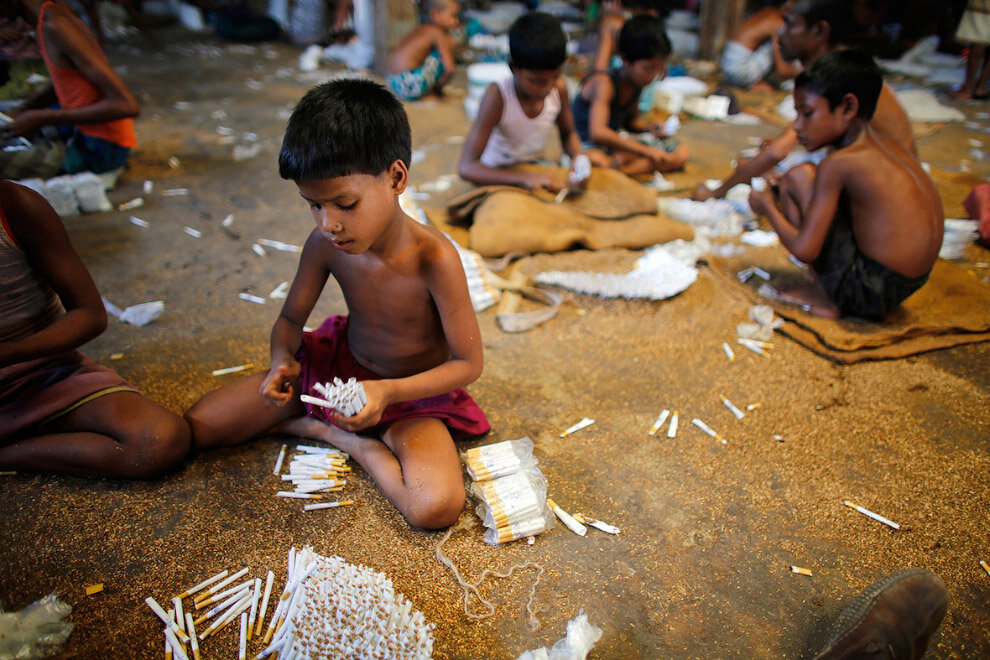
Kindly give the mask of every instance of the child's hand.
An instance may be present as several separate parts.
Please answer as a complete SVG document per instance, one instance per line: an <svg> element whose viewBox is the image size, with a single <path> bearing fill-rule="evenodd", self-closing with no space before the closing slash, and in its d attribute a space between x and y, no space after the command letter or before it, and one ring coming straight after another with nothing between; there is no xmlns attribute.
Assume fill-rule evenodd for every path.
<svg viewBox="0 0 990 660"><path fill-rule="evenodd" d="M336 411L330 413L335 423L341 428L347 431L355 432L378 425L387 404L386 395L386 385L383 381L371 380L360 383L364 390L366 402L363 408L352 416L347 417Z"/></svg>
<svg viewBox="0 0 990 660"><path fill-rule="evenodd" d="M714 197L714 191L713 191L703 184L700 184L691 196L691 200L702 202Z"/></svg>
<svg viewBox="0 0 990 660"><path fill-rule="evenodd" d="M773 191L769 187L761 191L752 189L748 198L750 206L754 213L765 216L768 215L768 209L775 206L775 201Z"/></svg>
<svg viewBox="0 0 990 660"><path fill-rule="evenodd" d="M583 189L587 187L590 178L592 165L589 157L585 154L579 154L574 160L572 168L568 173L567 181L567 185L572 188L578 188Z"/></svg>
<svg viewBox="0 0 990 660"><path fill-rule="evenodd" d="M283 406L292 399L292 383L297 380L301 369L300 364L292 358L284 362L271 367L260 388L260 394L268 401L276 406Z"/></svg>
<svg viewBox="0 0 990 660"><path fill-rule="evenodd" d="M526 174L523 186L530 190L536 190L542 188L554 193L558 192L565 187L550 174L538 172Z"/></svg>

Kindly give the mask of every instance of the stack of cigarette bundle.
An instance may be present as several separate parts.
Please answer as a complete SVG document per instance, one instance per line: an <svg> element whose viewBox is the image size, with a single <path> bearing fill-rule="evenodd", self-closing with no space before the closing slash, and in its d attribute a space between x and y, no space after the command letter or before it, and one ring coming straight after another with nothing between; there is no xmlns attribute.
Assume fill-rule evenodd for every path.
<svg viewBox="0 0 990 660"><path fill-rule="evenodd" d="M352 470L346 463L349 455L332 447L323 447L300 445L296 447L297 453L290 459L288 473L280 474L286 447L283 445L274 472L284 482L291 482L294 488L290 491L280 491L276 494L281 497L316 500L322 500L328 493L341 492L348 481L343 477ZM306 505L303 510L330 508L352 504L350 500L334 502L324 502Z"/></svg>
<svg viewBox="0 0 990 660"><path fill-rule="evenodd" d="M300 399L304 402L335 410L348 417L355 415L363 408L366 402L366 398L363 386L353 376L346 383L339 378L335 377L332 382L314 384L313 389L320 394L322 398L302 394Z"/></svg>
<svg viewBox="0 0 990 660"><path fill-rule="evenodd" d="M419 659L432 657L434 625L426 622L421 612L411 610L412 604L401 593L397 593L386 576L367 567L350 564L337 556L323 557L307 546L300 551L290 550L287 582L265 637L271 644L257 656L261 658L277 652L279 660L347 658Z"/></svg>
<svg viewBox="0 0 990 660"><path fill-rule="evenodd" d="M483 537L486 542L495 545L538 534L548 530L553 524L553 516L547 503L547 481L542 474L532 453L533 443L530 438L524 437L517 440L507 441L469 450L462 454L473 482L469 492L480 501L475 510L487 529Z"/></svg>

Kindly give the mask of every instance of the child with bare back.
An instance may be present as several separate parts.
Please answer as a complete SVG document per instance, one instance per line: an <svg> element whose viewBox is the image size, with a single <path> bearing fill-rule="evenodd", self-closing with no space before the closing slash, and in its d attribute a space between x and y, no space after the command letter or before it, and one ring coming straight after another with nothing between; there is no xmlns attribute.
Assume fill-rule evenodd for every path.
<svg viewBox="0 0 990 660"><path fill-rule="evenodd" d="M576 164L583 151L570 108L567 86L561 75L566 56L566 38L557 18L544 12L529 12L521 16L509 27L509 37L511 77L488 86L479 106L477 117L466 139L459 164L460 177L479 185L516 185L531 189L543 188L556 193L568 185L579 185L579 175L556 176L548 170L543 172L526 172L508 169L513 164L537 161L542 157L552 126L556 126L562 148ZM608 167L608 159L598 151L588 163Z"/></svg>
<svg viewBox="0 0 990 660"><path fill-rule="evenodd" d="M724 47L720 62L723 80L730 85L743 88L770 87L767 78L775 73L782 79L794 78L801 69L785 60L780 50L778 33L783 24L782 6L791 0L774 0L770 4L752 13L739 27Z"/></svg>
<svg viewBox="0 0 990 660"><path fill-rule="evenodd" d="M832 146L833 151L817 166L805 164L789 170L774 186L776 190L753 191L749 199L752 209L768 218L786 248L798 259L810 265L814 281L809 285L781 293L786 300L808 306L813 314L834 318L847 315L880 320L926 282L937 257L943 236L943 210L937 188L906 146L875 131L870 123L883 83L879 69L869 56L854 50L836 51L819 59L796 79L794 98L797 117L794 126L798 140L809 150Z"/></svg>
<svg viewBox="0 0 990 660"><path fill-rule="evenodd" d="M0 181L0 392L0 469L105 477L146 478L160 474L180 462L189 451L190 429L183 419L141 395L110 368L101 366L76 349L102 332L106 325L106 310L90 274L72 246L61 221L49 203L37 192L9 181Z"/></svg>
<svg viewBox="0 0 990 660"><path fill-rule="evenodd" d="M293 180L317 224L307 238L289 294L271 333L270 371L243 379L203 397L186 413L197 448L233 445L269 432L284 432L329 443L350 454L376 480L385 495L413 526L434 529L455 523L466 501L460 464L453 441L489 431L485 415L463 388L482 374L483 356L479 328L458 253L448 237L409 218L399 206L399 196L407 186L412 143L408 120L400 102L383 86L364 79L338 79L313 88L303 97L289 120L279 159L280 176ZM301 401L300 394L312 394L312 386L335 378L356 378L364 388L366 405L350 417ZM312 333L302 329L330 276L340 285L349 316L332 316Z"/></svg>
<svg viewBox="0 0 990 660"><path fill-rule="evenodd" d="M419 25L399 42L389 57L386 81L390 88L400 99L409 101L419 99L432 91L441 92L443 86L453 73L455 67L454 56L454 38L449 33L460 25L458 15L461 7L456 0L426 0L426 9L430 22Z"/></svg>

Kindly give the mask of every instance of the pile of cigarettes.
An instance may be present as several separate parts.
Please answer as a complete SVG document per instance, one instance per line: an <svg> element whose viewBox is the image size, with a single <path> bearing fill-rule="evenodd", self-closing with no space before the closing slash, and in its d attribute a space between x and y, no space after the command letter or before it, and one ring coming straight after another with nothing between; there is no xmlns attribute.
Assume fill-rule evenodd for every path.
<svg viewBox="0 0 990 660"><path fill-rule="evenodd" d="M533 442L528 436L519 439L481 446L461 453L469 474L473 481L469 491L479 502L475 510L487 529L483 537L486 542L495 545L542 533L552 526L553 520L547 501L547 483L533 455Z"/></svg>
<svg viewBox="0 0 990 660"><path fill-rule="evenodd" d="M290 549L287 581L264 639L268 646L257 657L261 658L277 653L280 660L346 658L417 659L432 657L434 624L427 623L421 612L413 611L411 602L395 591L391 582L386 576L367 567L350 564L337 556L323 557L307 546L300 551Z"/></svg>
<svg viewBox="0 0 990 660"><path fill-rule="evenodd" d="M291 482L293 490L281 490L276 493L277 497L313 500L323 500L328 494L342 491L347 482L344 476L352 471L346 463L349 457L346 453L334 448L300 445L295 448L297 452L290 460L287 474L281 474L287 448L283 443L273 471L284 482ZM350 499L340 501L321 501L304 505L304 511L327 509L354 504Z"/></svg>
<svg viewBox="0 0 990 660"><path fill-rule="evenodd" d="M335 410L341 414L349 417L354 415L362 409L367 401L362 384L352 377L345 383L339 378L335 377L332 382L314 384L312 388L324 398L303 394L300 397L303 402Z"/></svg>

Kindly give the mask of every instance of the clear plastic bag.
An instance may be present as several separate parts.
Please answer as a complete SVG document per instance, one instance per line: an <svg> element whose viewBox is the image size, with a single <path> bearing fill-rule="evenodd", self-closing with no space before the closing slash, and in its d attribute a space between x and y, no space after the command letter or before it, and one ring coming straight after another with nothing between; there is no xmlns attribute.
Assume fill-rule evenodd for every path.
<svg viewBox="0 0 990 660"><path fill-rule="evenodd" d="M502 527L528 519L546 510L547 482L538 467L534 466L506 476L487 481L473 483L470 488L471 494L481 502L475 509L487 528Z"/></svg>
<svg viewBox="0 0 990 660"><path fill-rule="evenodd" d="M533 441L527 436L518 439L481 446L464 451L461 455L469 475L473 481L484 481L498 478L537 464L533 452Z"/></svg>
<svg viewBox="0 0 990 660"><path fill-rule="evenodd" d="M531 536L535 536L552 528L554 524L554 515L545 507L545 511L530 518L499 527L486 529L482 539L493 546Z"/></svg>
<svg viewBox="0 0 990 660"><path fill-rule="evenodd" d="M59 600L56 594L52 593L26 607L18 612L6 612L0 609L0 660L31 660L45 658L55 654L74 629L74 624L63 621L73 611L71 606Z"/></svg>

